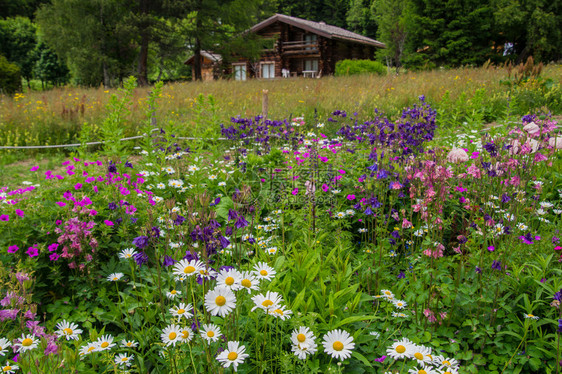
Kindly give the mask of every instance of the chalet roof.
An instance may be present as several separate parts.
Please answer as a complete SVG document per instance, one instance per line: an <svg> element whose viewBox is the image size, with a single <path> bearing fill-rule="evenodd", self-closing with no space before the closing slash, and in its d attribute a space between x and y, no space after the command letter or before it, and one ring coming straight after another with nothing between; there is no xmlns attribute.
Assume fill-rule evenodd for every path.
<svg viewBox="0 0 562 374"><path fill-rule="evenodd" d="M281 14L276 14L254 26L248 31L256 32L278 21L294 26L330 39L339 39L375 46L381 48L385 48L385 44L376 40L367 37L344 29L336 26L326 24L323 22L316 22Z"/></svg>
<svg viewBox="0 0 562 374"><path fill-rule="evenodd" d="M223 61L222 60L222 56L219 54L213 53L212 51L202 50L200 51L201 56L210 60L214 63ZM196 55L192 55L183 63L187 65L193 64L194 59Z"/></svg>

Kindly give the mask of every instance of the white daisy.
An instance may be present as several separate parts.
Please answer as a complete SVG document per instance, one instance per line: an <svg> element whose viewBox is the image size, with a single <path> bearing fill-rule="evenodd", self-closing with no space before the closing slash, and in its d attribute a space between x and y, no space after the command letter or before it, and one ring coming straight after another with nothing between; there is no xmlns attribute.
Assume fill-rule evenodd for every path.
<svg viewBox="0 0 562 374"><path fill-rule="evenodd" d="M219 272L216 279L217 286L225 287L229 288L233 290L237 290L240 288L241 274L238 270L234 269L224 269Z"/></svg>
<svg viewBox="0 0 562 374"><path fill-rule="evenodd" d="M309 355L314 354L317 350L317 346L315 342L315 338L314 334L310 331L308 327L304 327L300 326L298 330L297 329L293 330L291 337L292 346L292 350L296 356L300 359L305 359Z"/></svg>
<svg viewBox="0 0 562 374"><path fill-rule="evenodd" d="M268 255L273 255L277 253L277 247L270 247L265 249L266 253L270 254Z"/></svg>
<svg viewBox="0 0 562 374"><path fill-rule="evenodd" d="M201 268L203 269L199 269L199 276L204 279L210 279L215 278L218 274L214 269L210 268Z"/></svg>
<svg viewBox="0 0 562 374"><path fill-rule="evenodd" d="M419 364L423 366L425 366L430 363L432 362L431 353L431 348L426 347L422 345L419 345L413 344L409 354L410 354L410 358L414 360Z"/></svg>
<svg viewBox="0 0 562 374"><path fill-rule="evenodd" d="M87 355L98 350L98 346L96 342L91 342L80 348L79 355L82 356Z"/></svg>
<svg viewBox="0 0 562 374"><path fill-rule="evenodd" d="M443 356L435 356L434 358L434 362L439 366L449 369L455 369L455 370L459 368L459 361L453 358L446 358Z"/></svg>
<svg viewBox="0 0 562 374"><path fill-rule="evenodd" d="M131 340L122 340L121 343L121 347L128 348L136 348L139 344L138 342Z"/></svg>
<svg viewBox="0 0 562 374"><path fill-rule="evenodd" d="M406 318L409 316L403 313L392 312L392 316L398 318Z"/></svg>
<svg viewBox="0 0 562 374"><path fill-rule="evenodd" d="M174 324L168 326L162 331L161 335L161 339L163 343L167 346L173 345L174 346L181 340L182 332L179 326Z"/></svg>
<svg viewBox="0 0 562 374"><path fill-rule="evenodd" d="M186 318L187 319L193 316L193 314L189 311L193 308L191 304L180 303L179 306L175 306L169 309L170 313L175 317L178 317L178 323L180 322L182 317Z"/></svg>
<svg viewBox="0 0 562 374"><path fill-rule="evenodd" d="M285 309L285 306L279 306L278 308L274 309L269 309L268 312L271 315L282 320L284 320L289 319L292 312L291 310Z"/></svg>
<svg viewBox="0 0 562 374"><path fill-rule="evenodd" d="M269 310L273 309L277 309L279 305L282 301L282 297L276 292L267 291L266 295L261 294L255 295L252 299L256 305L250 310L253 311L258 308L263 310L267 312Z"/></svg>
<svg viewBox="0 0 562 374"><path fill-rule="evenodd" d="M275 277L276 273L275 269L269 266L264 262L260 262L254 266L254 273L258 280L266 280L270 281Z"/></svg>
<svg viewBox="0 0 562 374"><path fill-rule="evenodd" d="M216 341L222 336L221 331L219 327L213 324L205 324L201 326L201 330L200 333L201 337L209 342L214 341L212 342Z"/></svg>
<svg viewBox="0 0 562 374"><path fill-rule="evenodd" d="M173 274L181 277L184 276L192 276L198 274L199 270L204 269L203 263L198 260L193 260L189 261L184 259L174 265Z"/></svg>
<svg viewBox="0 0 562 374"><path fill-rule="evenodd" d="M57 329L56 334L60 337L66 337L66 340L71 340L69 339L78 340L79 336L82 332L82 330L78 328L78 324L70 323L65 320L64 320L56 325Z"/></svg>
<svg viewBox="0 0 562 374"><path fill-rule="evenodd" d="M388 299L389 297L390 299L394 298L394 294L389 290L383 289L382 291L381 289L381 294Z"/></svg>
<svg viewBox="0 0 562 374"><path fill-rule="evenodd" d="M351 350L353 350L355 346L355 343L353 343L353 337L347 332L343 330L336 329L329 332L323 337L323 342L324 350L326 353L334 358L342 360L351 357Z"/></svg>
<svg viewBox="0 0 562 374"><path fill-rule="evenodd" d="M7 352L7 350L12 344L9 340L5 338L1 338L0 341L0 355L4 357Z"/></svg>
<svg viewBox="0 0 562 374"><path fill-rule="evenodd" d="M240 285L239 289L246 289L250 294L252 290L259 290L259 282L252 272L242 272L240 278Z"/></svg>
<svg viewBox="0 0 562 374"><path fill-rule="evenodd" d="M387 349L387 355L391 357L395 360L406 358L410 358L410 353L413 349L412 344L408 339L405 338L400 341L393 343L392 346Z"/></svg>
<svg viewBox="0 0 562 374"><path fill-rule="evenodd" d="M136 253L135 249L133 248L126 248L128 249L124 249L123 251L119 253L118 257L122 259L131 259Z"/></svg>
<svg viewBox="0 0 562 374"><path fill-rule="evenodd" d="M396 308L400 309L404 309L407 305L408 304L404 301L400 300L393 300L392 302Z"/></svg>
<svg viewBox="0 0 562 374"><path fill-rule="evenodd" d="M227 345L229 347L226 349L217 356L217 360L222 363L223 367L227 368L231 365L233 365L234 370L236 373L238 365L243 363L244 361L249 355L245 353L245 346L240 345L239 341L229 341Z"/></svg>
<svg viewBox="0 0 562 374"><path fill-rule="evenodd" d="M408 373L411 374L438 374L438 372L434 369L430 367L426 366L423 366L420 368L415 367L408 370Z"/></svg>
<svg viewBox="0 0 562 374"><path fill-rule="evenodd" d="M112 282L118 281L125 275L122 273L111 273L107 278L108 281L114 281Z"/></svg>
<svg viewBox="0 0 562 374"><path fill-rule="evenodd" d="M182 327L181 329L181 333L180 340L183 342L190 342L192 339L194 335L192 330L188 327Z"/></svg>
<svg viewBox="0 0 562 374"><path fill-rule="evenodd" d="M15 343L13 346L17 348L17 352L20 353L37 348L39 342L34 335L30 334L22 334L21 338L19 338L19 342Z"/></svg>
<svg viewBox="0 0 562 374"><path fill-rule="evenodd" d="M102 336L96 341L97 347L98 345L97 351L101 351L108 350L117 345L113 342L114 338L111 335L107 334L107 335Z"/></svg>
<svg viewBox="0 0 562 374"><path fill-rule="evenodd" d="M209 290L205 296L205 306L208 311L213 315L218 315L224 317L228 314L235 308L236 304L236 297L232 290L228 288L222 287L216 287L215 289Z"/></svg>
<svg viewBox="0 0 562 374"><path fill-rule="evenodd" d="M12 374L20 368L16 365L12 365L8 364L0 367L3 374Z"/></svg>
<svg viewBox="0 0 562 374"><path fill-rule="evenodd" d="M539 319L539 317L529 313L530 314L524 314L524 318L526 319L530 319L537 320Z"/></svg>
<svg viewBox="0 0 562 374"><path fill-rule="evenodd" d="M121 353L116 356L115 355L114 361L116 365L130 367L134 358L134 356L133 355L129 355L125 353Z"/></svg>
<svg viewBox="0 0 562 374"><path fill-rule="evenodd" d="M172 300L176 298L176 297L180 297L182 293L180 292L182 291L178 291L174 289L166 293L167 298Z"/></svg>

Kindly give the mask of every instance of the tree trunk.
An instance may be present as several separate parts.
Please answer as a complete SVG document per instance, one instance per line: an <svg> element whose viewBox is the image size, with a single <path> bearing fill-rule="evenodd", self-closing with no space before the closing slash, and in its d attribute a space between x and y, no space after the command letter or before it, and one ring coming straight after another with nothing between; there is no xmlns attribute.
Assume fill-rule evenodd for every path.
<svg viewBox="0 0 562 374"><path fill-rule="evenodd" d="M148 86L147 68L148 56L148 51L149 37L147 31L143 31L141 34L141 46L139 54L138 69L138 86Z"/></svg>
<svg viewBox="0 0 562 374"><path fill-rule="evenodd" d="M139 32L141 37L137 76L139 86L144 86L148 85L147 69L148 59L148 52L150 36L149 8L148 10L150 0L139 0L139 14L140 12Z"/></svg>
<svg viewBox="0 0 562 374"><path fill-rule="evenodd" d="M194 62L192 72L192 76L193 80L197 80L202 81L201 62L201 37L200 37L202 30L202 18L201 14L202 8L202 1L198 0L197 4L196 29L195 35L194 56Z"/></svg>
<svg viewBox="0 0 562 374"><path fill-rule="evenodd" d="M106 88L110 88L111 86L111 81L107 67L107 65L105 61L103 63L103 71L104 87Z"/></svg>

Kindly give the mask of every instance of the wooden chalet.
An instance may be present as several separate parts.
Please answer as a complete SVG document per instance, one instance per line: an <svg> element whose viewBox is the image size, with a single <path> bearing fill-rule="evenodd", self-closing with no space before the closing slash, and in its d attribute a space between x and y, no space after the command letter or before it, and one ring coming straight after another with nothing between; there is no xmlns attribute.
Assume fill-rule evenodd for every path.
<svg viewBox="0 0 562 374"><path fill-rule="evenodd" d="M345 59L374 59L376 49L386 47L383 43L347 30L321 22L315 22L281 14L277 14L252 27L248 32L253 32L265 38L275 40L274 48L264 50L259 61L252 62L241 58L235 59L231 66L231 74L237 80L245 80L253 77L266 79L270 78L303 76L308 77L317 77L334 74L336 62Z"/></svg>
<svg viewBox="0 0 562 374"><path fill-rule="evenodd" d="M222 61L222 55L214 53L210 51L202 50L200 54L201 56L201 70L202 80L205 81L216 79L220 76L220 68ZM193 65L195 57L194 55L184 62L185 65Z"/></svg>

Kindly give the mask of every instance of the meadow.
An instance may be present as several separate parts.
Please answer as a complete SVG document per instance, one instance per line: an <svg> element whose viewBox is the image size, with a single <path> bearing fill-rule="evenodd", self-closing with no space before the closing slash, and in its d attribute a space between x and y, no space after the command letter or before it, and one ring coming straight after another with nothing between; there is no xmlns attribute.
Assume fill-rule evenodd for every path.
<svg viewBox="0 0 562 374"><path fill-rule="evenodd" d="M560 113L560 66L547 66L540 76L507 77L505 70L492 67L378 77L178 84L138 89L131 78L120 91L66 89L2 99L2 125L9 131L29 131L36 139L21 135L17 143L104 140L103 146L81 146L61 153L37 152L29 159L14 150L3 150L4 165L17 159L0 183L0 365L5 373L396 373L431 374L486 373L559 373L561 368L562 294L560 228L562 224L562 136L554 114ZM38 100L44 103L40 122L33 126L24 120ZM263 88L271 92L268 119L260 117ZM76 101L74 117L62 118L59 109ZM80 113L80 97L100 103ZM131 134L147 134L131 144L118 139ZM228 139L195 141L180 138L191 135Z"/></svg>

